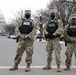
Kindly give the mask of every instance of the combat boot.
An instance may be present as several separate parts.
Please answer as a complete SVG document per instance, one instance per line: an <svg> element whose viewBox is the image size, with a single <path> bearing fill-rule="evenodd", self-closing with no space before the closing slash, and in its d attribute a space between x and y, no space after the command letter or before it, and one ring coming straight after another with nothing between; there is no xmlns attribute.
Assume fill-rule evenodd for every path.
<svg viewBox="0 0 76 75"><path fill-rule="evenodd" d="M18 64L14 64L14 66L8 70L10 70L11 71L19 69L18 68Z"/></svg>
<svg viewBox="0 0 76 75"><path fill-rule="evenodd" d="M61 72L61 69L60 64L57 64L57 72Z"/></svg>
<svg viewBox="0 0 76 75"><path fill-rule="evenodd" d="M46 70L51 69L51 65L49 64L46 65L48 66L43 67L43 70Z"/></svg>
<svg viewBox="0 0 76 75"><path fill-rule="evenodd" d="M66 66L64 69L64 71L66 71L70 70L70 66Z"/></svg>
<svg viewBox="0 0 76 75"><path fill-rule="evenodd" d="M30 64L27 64L27 66L25 70L27 72L31 71L30 70Z"/></svg>

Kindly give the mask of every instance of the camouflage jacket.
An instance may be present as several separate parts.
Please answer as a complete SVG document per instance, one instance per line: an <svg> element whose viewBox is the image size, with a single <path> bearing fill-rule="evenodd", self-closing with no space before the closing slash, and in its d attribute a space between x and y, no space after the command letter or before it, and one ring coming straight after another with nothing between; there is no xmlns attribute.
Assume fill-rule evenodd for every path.
<svg viewBox="0 0 76 75"><path fill-rule="evenodd" d="M63 23L59 18L57 22L58 28L53 34L55 35L58 34L62 35L63 33ZM48 33L46 29L47 29L48 21L44 24L44 29L43 27L44 31L44 35L47 35Z"/></svg>
<svg viewBox="0 0 76 75"><path fill-rule="evenodd" d="M76 42L76 37L74 36L75 37L71 37L67 34L68 26L67 24L64 29L64 36L67 42Z"/></svg>
<svg viewBox="0 0 76 75"><path fill-rule="evenodd" d="M34 40L34 36L36 35L37 29L37 25L35 21L32 21L33 28L32 32L31 32L28 34L21 34L19 30L19 28L22 24L22 20L19 20L16 24L15 31L16 37L19 37L27 39L28 36L33 42ZM31 19L25 19L25 21L31 21Z"/></svg>

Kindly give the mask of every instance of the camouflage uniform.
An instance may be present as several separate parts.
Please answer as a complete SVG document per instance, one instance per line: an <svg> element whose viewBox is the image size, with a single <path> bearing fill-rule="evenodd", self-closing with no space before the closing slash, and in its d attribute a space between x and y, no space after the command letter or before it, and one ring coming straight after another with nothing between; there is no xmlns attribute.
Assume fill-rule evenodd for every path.
<svg viewBox="0 0 76 75"><path fill-rule="evenodd" d="M52 61L52 56L53 50L54 50L56 61L57 66L59 64L60 66L61 61L60 60L60 56L61 46L59 42L59 40L60 42L59 37L58 37L51 39L47 39L47 44L46 48L48 59L47 57L47 62L49 65ZM52 34L55 35L60 34L61 35L63 31L63 24L61 20L59 18L57 21L58 29ZM48 24L48 22L46 22L44 26L44 35L47 35L48 33L46 29ZM56 15L56 11L52 10L54 11L51 11L52 14L52 12L55 13L55 17ZM42 68L45 69L45 68L46 67Z"/></svg>
<svg viewBox="0 0 76 75"><path fill-rule="evenodd" d="M32 18L26 19L28 18L24 17L25 21L28 21L26 22L31 21L32 22L33 28L32 32L31 32L28 34L21 34L19 30L19 28L22 24L22 20L21 20L16 23L16 27L15 32L16 32L16 36L19 37L18 45L17 50L16 56L14 60L15 64L19 64L21 60L22 56L25 50L26 52L26 62L27 64L31 64L32 62L33 49L34 37L35 36L37 31L37 27L36 22L31 19ZM25 16L27 13L30 13L31 16L31 11L30 10L26 10L25 12Z"/></svg>
<svg viewBox="0 0 76 75"><path fill-rule="evenodd" d="M71 60L72 59L72 55L73 55L73 50L76 57L76 36L73 37L70 37L67 32L68 31L68 27L69 25L65 26L65 29L64 29L64 35L67 42L67 50L66 50L65 55L66 55L65 65L66 65L65 69L64 70L66 71L66 70L70 70ZM69 17L69 21L70 23L69 24L71 24L72 23L72 20L74 18L76 19L76 14L73 14ZM76 21L76 20L75 20ZM75 22L76 23L76 22ZM75 24L76 25L76 24Z"/></svg>

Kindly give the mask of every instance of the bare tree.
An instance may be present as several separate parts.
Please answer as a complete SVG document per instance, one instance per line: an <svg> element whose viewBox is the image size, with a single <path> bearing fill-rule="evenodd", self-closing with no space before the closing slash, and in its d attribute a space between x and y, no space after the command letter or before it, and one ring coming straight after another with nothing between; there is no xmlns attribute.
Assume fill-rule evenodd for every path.
<svg viewBox="0 0 76 75"><path fill-rule="evenodd" d="M21 10L17 11L14 15L15 18L13 19L11 19L11 23L14 23L15 25L15 23L23 18L24 10Z"/></svg>
<svg viewBox="0 0 76 75"><path fill-rule="evenodd" d="M51 1L48 6L47 6L50 11L52 8L53 8L57 9L59 12L60 17L61 15L60 19L61 18L64 24L64 26L67 24L69 16L73 13L76 13L76 0L58 0L60 1L55 1L51 3Z"/></svg>
<svg viewBox="0 0 76 75"><path fill-rule="evenodd" d="M6 24L8 25L5 25L4 29L6 34L13 35L15 34L15 25L11 24Z"/></svg>

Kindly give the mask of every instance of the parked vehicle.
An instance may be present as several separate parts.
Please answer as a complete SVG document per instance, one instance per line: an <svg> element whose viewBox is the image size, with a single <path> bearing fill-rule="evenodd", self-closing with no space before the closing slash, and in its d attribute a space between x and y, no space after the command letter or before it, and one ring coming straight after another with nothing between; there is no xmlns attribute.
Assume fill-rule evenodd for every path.
<svg viewBox="0 0 76 75"><path fill-rule="evenodd" d="M16 39L16 36L14 35L10 35L6 37L13 39Z"/></svg>
<svg viewBox="0 0 76 75"><path fill-rule="evenodd" d="M40 34L36 34L36 38L44 38L44 36L43 35L39 33Z"/></svg>

